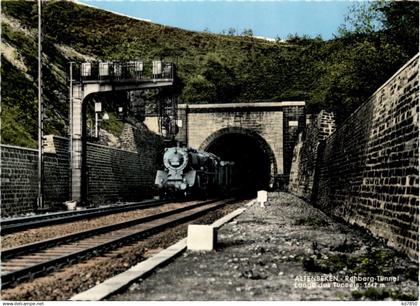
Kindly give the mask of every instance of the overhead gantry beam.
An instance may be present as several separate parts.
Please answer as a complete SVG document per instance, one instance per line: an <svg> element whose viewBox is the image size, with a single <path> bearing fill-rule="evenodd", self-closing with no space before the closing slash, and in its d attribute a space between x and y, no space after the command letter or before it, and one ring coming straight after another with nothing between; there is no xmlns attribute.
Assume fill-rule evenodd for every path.
<svg viewBox="0 0 420 306"><path fill-rule="evenodd" d="M87 198L86 161L86 136L83 128L85 119L84 106L88 97L93 94L100 93L122 91L132 91L168 87L174 84L174 78L162 78L161 74L159 78L147 79L141 79L97 80L82 80L77 82L73 82L70 89L71 95L70 108L70 145L69 149L70 153L71 181L71 201L77 202L78 204L86 202Z"/></svg>

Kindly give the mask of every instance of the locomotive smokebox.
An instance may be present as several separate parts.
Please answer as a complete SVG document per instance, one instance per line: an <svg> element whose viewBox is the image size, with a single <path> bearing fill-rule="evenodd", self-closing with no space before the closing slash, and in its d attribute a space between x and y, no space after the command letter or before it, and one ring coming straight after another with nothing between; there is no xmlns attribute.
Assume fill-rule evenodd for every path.
<svg viewBox="0 0 420 306"><path fill-rule="evenodd" d="M225 191L230 183L231 163L221 161L219 157L211 153L196 150L184 147L172 147L166 149L163 158L163 162L165 169L157 171L155 183L161 191L167 194L180 192L185 195L194 194L208 195L214 193Z"/></svg>

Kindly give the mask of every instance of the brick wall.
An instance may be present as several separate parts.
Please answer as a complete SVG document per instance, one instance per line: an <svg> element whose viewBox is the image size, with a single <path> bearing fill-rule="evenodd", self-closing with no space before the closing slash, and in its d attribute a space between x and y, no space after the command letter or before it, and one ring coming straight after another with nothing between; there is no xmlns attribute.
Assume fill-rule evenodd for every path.
<svg viewBox="0 0 420 306"><path fill-rule="evenodd" d="M59 137L52 135L47 135L44 148L44 202L46 207L52 209L56 208L62 203L68 200L69 192L69 162L68 139L63 137Z"/></svg>
<svg viewBox="0 0 420 306"><path fill-rule="evenodd" d="M402 68L380 88L376 91L372 97L349 117L339 128L318 147L318 163L316 167L316 177L311 195L315 204L324 210L347 221L367 228L374 234L387 240L388 244L404 252L414 259L418 261L418 216L419 202L418 135L419 115L418 92L418 55ZM302 162L302 148L299 161ZM300 180L306 174L301 172Z"/></svg>
<svg viewBox="0 0 420 306"><path fill-rule="evenodd" d="M119 200L126 201L137 200L152 195L154 191L154 180L159 159L162 149L162 142L158 136L151 133L144 133L145 127L134 127L132 132L134 141L129 143L136 146L137 152L112 148L93 144L87 144L87 152L88 200L95 205ZM37 206L38 186L37 170L38 166L38 150L4 145L1 145L1 216L6 216L27 213L35 211ZM45 209L55 210L64 202L69 199L69 163L68 142L67 138L50 135L46 137L44 153L44 201Z"/></svg>
<svg viewBox="0 0 420 306"><path fill-rule="evenodd" d="M293 193L307 200L311 200L315 196L317 180L315 177L318 159L318 151L322 152L323 143L327 137L335 131L335 120L333 114L322 110L316 117L310 116L309 121L307 117L307 125L304 131L300 132L296 145L294 148L290 173L288 190Z"/></svg>
<svg viewBox="0 0 420 306"><path fill-rule="evenodd" d="M146 171L142 172L142 166L147 166L152 161L148 160L143 161L141 155L134 152L116 149L111 149L105 146L90 144L87 147L87 164L88 198L89 202L97 204L121 200L134 200L144 195L150 194L150 188L153 183Z"/></svg>
<svg viewBox="0 0 420 306"><path fill-rule="evenodd" d="M37 179L37 169L38 151L36 150L27 149L11 146L3 145L0 147L1 151L1 215L5 216L13 214L20 214L32 211L36 206L38 190Z"/></svg>
<svg viewBox="0 0 420 306"><path fill-rule="evenodd" d="M154 182L157 168L161 161L161 155L163 151L163 141L158 137L141 125L136 127L130 126L126 126L125 130L127 135L134 135L128 143L137 151L131 151L119 149L115 149L100 145L90 144L87 145L87 168L88 190L88 199L91 203L100 204L105 202L122 201L132 201L151 196L156 193Z"/></svg>

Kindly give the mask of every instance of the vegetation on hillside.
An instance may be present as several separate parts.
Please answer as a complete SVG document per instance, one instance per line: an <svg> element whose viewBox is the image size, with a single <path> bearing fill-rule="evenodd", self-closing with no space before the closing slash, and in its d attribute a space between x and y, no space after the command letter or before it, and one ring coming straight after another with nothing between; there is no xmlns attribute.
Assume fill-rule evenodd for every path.
<svg viewBox="0 0 420 306"><path fill-rule="evenodd" d="M178 88L181 102L195 103L228 102L243 102L261 100L306 100L310 112L326 109L335 112L340 122L368 97L418 50L418 2L375 2L371 4L355 6L347 18L347 24L340 28L338 37L327 41L317 38L292 36L285 42L272 42L252 37L252 31L241 36L221 35L204 32L193 32L132 19L66 1L48 1L43 7L43 49L45 58L43 70L44 90L47 107L46 133L67 134L68 107L66 82L69 60L81 60L81 54L104 60L129 59L142 59L148 61L159 58L177 63L179 77ZM2 41L16 50L15 57L23 62L28 70L24 71L9 58L2 54L2 142L35 147L37 138L36 59L36 41L37 13L36 2L24 1L2 1L2 12L9 20L2 19ZM72 52L64 52L62 46L71 47Z"/></svg>

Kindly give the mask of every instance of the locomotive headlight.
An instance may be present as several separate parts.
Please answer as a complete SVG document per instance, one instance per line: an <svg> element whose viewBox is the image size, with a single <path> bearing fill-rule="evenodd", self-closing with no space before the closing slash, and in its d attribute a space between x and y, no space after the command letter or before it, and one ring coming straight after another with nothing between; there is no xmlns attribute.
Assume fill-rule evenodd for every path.
<svg viewBox="0 0 420 306"><path fill-rule="evenodd" d="M178 153L176 153L172 155L168 161L172 167L177 167L184 163L184 159L182 155Z"/></svg>
<svg viewBox="0 0 420 306"><path fill-rule="evenodd" d="M165 152L163 160L166 168L178 171L184 170L183 169L187 166L188 162L188 154L186 150L181 148L175 147L171 148L170 148Z"/></svg>

